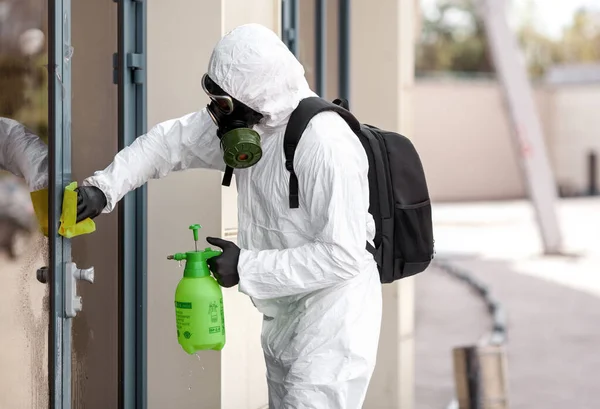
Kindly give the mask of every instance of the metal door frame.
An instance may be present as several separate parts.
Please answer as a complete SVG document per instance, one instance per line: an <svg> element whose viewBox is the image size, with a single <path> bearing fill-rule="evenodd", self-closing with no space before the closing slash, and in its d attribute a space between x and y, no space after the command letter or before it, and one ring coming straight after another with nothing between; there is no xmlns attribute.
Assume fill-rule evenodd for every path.
<svg viewBox="0 0 600 409"><path fill-rule="evenodd" d="M350 76L351 10L350 0L338 0L338 48L337 52L338 62L338 88L339 98L350 100ZM319 96L325 98L326 94L327 82L326 62L327 58L327 0L315 0L315 45L315 75L316 91ZM299 58L300 25L299 20L299 0L282 0L282 12L281 16L282 28L282 40L294 55Z"/></svg>
<svg viewBox="0 0 600 409"><path fill-rule="evenodd" d="M145 409L147 405L147 193L146 186L142 186L124 197L119 204L119 393L119 409ZM137 137L145 133L147 121L146 102L147 98L146 63L146 2L142 0L115 0L118 5L118 51L113 57L114 81L118 86L118 146L120 150L131 144Z"/></svg>
<svg viewBox="0 0 600 409"><path fill-rule="evenodd" d="M71 337L72 320L65 313L67 262L71 262L71 242L58 234L58 229L64 190L71 180L71 0L49 0L48 16L49 38L49 185L49 257L48 282L50 287L48 360L49 404L50 409L71 409L71 358L72 354ZM119 204L119 374L119 406L123 409L145 409L147 405L146 382L146 286L146 188L142 187L126 196ZM115 81L119 86L119 150L128 145L146 130L146 73L145 69L146 33L146 3L141 0L114 0L118 4L119 50L113 62L115 69Z"/></svg>
<svg viewBox="0 0 600 409"><path fill-rule="evenodd" d="M48 284L50 288L49 304L48 367L49 391L49 405L51 409L71 409L71 319L65 315L65 300L67 295L65 291L66 262L71 260L71 243L58 234L58 226L62 208L62 199L64 190L71 178L71 69L70 65L71 51L70 35L71 25L71 0L49 0L48 16L49 28L49 61L48 66L49 110L49 255Z"/></svg>
<svg viewBox="0 0 600 409"><path fill-rule="evenodd" d="M338 78L338 88L339 98L345 99L350 101L351 97L350 84L350 67L351 63L350 59L351 39L351 19L351 9L350 0L338 0L338 67L339 71Z"/></svg>
<svg viewBox="0 0 600 409"><path fill-rule="evenodd" d="M282 28L282 40L294 55L298 58L299 22L299 0L282 0L281 14Z"/></svg>

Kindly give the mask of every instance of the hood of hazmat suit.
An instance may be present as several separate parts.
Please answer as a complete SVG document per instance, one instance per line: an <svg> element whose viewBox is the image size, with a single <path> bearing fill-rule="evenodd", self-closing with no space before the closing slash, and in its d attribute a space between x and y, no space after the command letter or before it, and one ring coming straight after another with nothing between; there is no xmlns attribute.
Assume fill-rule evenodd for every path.
<svg viewBox="0 0 600 409"><path fill-rule="evenodd" d="M223 37L215 47L209 62L208 76L231 96L264 116L254 128L261 136L263 158L253 167L235 170L238 195L239 290L251 297L254 304L263 315L262 344L268 371L269 403L271 408L359 409L362 405L375 364L381 321L381 286L375 262L364 246L374 238L375 225L369 213L368 162L360 141L337 114L328 112L317 115L306 129L296 151L294 165L299 183L300 207L289 209L288 192L289 174L285 167L283 137L287 121L301 99L314 95L304 78L304 69L274 32L255 23L238 27ZM107 168L84 181L103 190L108 200L104 212L109 212L124 195L152 178L165 177L169 172L192 168L208 168L221 170L225 168L214 123L204 109L159 124L119 153Z"/></svg>

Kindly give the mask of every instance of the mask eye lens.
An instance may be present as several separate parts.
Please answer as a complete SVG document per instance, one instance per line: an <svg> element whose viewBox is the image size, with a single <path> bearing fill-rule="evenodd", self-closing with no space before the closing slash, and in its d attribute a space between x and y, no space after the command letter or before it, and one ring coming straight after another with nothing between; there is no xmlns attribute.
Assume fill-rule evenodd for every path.
<svg viewBox="0 0 600 409"><path fill-rule="evenodd" d="M205 74L202 79L202 86L205 92L209 97L215 104L221 112L227 115L231 114L234 110L233 99L226 94Z"/></svg>
<svg viewBox="0 0 600 409"><path fill-rule="evenodd" d="M217 106L222 112L226 114L230 114L233 110L233 104L230 98L226 97L221 97L211 96L211 100L214 101Z"/></svg>

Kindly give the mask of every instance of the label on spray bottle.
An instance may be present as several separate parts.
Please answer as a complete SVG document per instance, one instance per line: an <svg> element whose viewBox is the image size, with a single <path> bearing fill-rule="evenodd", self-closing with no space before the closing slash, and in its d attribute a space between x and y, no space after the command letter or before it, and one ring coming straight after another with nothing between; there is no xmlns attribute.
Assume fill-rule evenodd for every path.
<svg viewBox="0 0 600 409"><path fill-rule="evenodd" d="M189 339L192 335L191 330L192 330L191 326L192 302L179 302L175 301L176 313L176 322L178 334L178 338L182 333L185 339Z"/></svg>
<svg viewBox="0 0 600 409"><path fill-rule="evenodd" d="M189 339L192 336L193 326L192 320L193 316L193 311L192 302L181 302L175 301L176 313L176 322L178 333L178 337L183 335L185 339ZM221 299L219 303L217 301L213 301L208 304L207 334L210 335L225 332L224 327L223 300Z"/></svg>
<svg viewBox="0 0 600 409"><path fill-rule="evenodd" d="M219 321L219 307L216 301L214 301L209 304L208 315L209 313L209 321L210 325L208 330L210 334L215 334L221 332L221 327Z"/></svg>
<svg viewBox="0 0 600 409"><path fill-rule="evenodd" d="M223 304L223 300L221 297L220 302L220 306L221 324L222 328L223 336L225 336L225 332L224 315Z"/></svg>

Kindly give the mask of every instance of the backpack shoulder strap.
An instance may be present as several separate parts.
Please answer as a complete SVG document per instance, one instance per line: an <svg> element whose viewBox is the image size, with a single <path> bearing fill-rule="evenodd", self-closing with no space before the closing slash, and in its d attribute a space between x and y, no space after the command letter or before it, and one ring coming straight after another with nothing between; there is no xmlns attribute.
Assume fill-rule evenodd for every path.
<svg viewBox="0 0 600 409"><path fill-rule="evenodd" d="M286 169L290 172L289 193L289 198L290 208L299 208L298 181L293 166L295 151L303 133L311 119L318 114L327 111L332 111L336 112L345 120L355 133L360 132L360 124L356 118L347 110L340 106L329 102L319 97L310 97L302 100L296 109L292 113L287 125L284 136L284 150L286 162L285 163Z"/></svg>

